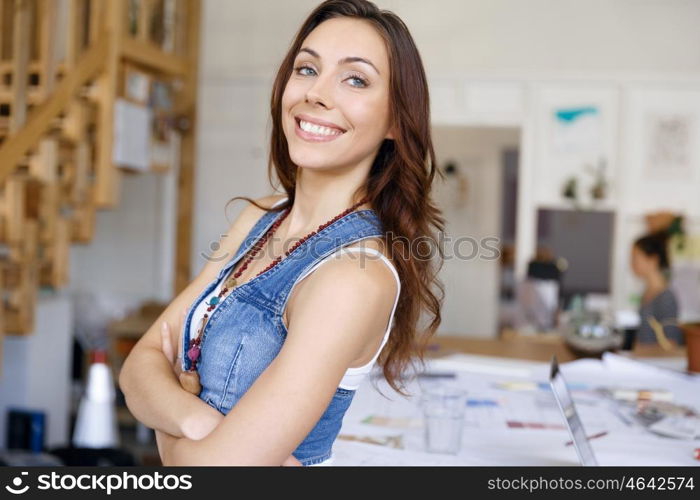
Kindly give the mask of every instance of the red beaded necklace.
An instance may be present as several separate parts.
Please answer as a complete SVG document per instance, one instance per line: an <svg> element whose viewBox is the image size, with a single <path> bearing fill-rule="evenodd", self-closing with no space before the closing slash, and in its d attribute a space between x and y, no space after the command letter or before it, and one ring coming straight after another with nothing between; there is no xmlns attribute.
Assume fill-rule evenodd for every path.
<svg viewBox="0 0 700 500"><path fill-rule="evenodd" d="M208 307L200 322L196 338L190 340L189 347L186 354L191 363L189 370L180 373L180 381L182 386L191 393L198 395L201 389L197 368L197 364L199 360L204 329L210 317L209 313L220 303L229 290L233 289L238 285L237 280L291 211L289 206L254 245L249 251L249 255L238 270L227 277L221 290L218 295L213 297L206 303ZM282 256L278 257L256 275L253 279L271 269L308 239L336 221L352 212L359 206L367 202L367 197L363 199L325 223L321 224L318 228L300 239Z"/></svg>

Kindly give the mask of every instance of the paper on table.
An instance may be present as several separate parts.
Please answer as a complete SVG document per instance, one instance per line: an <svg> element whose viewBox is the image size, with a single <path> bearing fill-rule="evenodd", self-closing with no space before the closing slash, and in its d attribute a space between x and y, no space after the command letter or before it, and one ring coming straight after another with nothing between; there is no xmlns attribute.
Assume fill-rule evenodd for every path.
<svg viewBox="0 0 700 500"><path fill-rule="evenodd" d="M412 418L421 417L416 398L424 381L414 381L407 390L415 397L405 398L394 393L383 380L377 380L381 395L368 379L360 387L344 420L341 433L375 436L402 435L405 450L398 450L364 443L336 441L338 465L443 465L443 460L458 465L578 465L574 450L564 444L570 437L566 431L549 429L509 428L503 424L505 417L517 417L522 421L562 418L560 414L550 413L541 400L545 391L504 392L494 389L495 384L512 381L514 374L505 369L505 375L469 371L476 365L512 364L515 369L532 366L534 374L529 380L535 384L547 379L550 365L460 354L456 360L462 362L454 382L463 384L471 398L499 400L496 406L482 405L467 409L462 449L457 457L427 454L423 450L423 433L421 428L394 429L360 423L369 415L380 415L395 418ZM691 451L700 444L657 436L636 425L628 426L596 402L596 392L575 390L574 395L579 412L588 432L609 431L606 436L591 442L601 465L697 465ZM673 391L675 402L697 406L698 384L680 380L675 376L660 376L654 373L614 369L599 360L583 359L560 365L569 385L584 383L590 387L614 385L642 388L659 387ZM445 368L444 360L430 360L430 370ZM464 370L464 360L472 367ZM456 366L455 360L446 360Z"/></svg>
<svg viewBox="0 0 700 500"><path fill-rule="evenodd" d="M700 438L700 419L695 416L680 416L679 415L666 417L656 422L649 426L649 430L661 435L682 439L696 439Z"/></svg>
<svg viewBox="0 0 700 500"><path fill-rule="evenodd" d="M395 449L384 446L351 441L337 441L333 444L334 465L351 466L446 466L483 465L480 461L471 461L462 457L421 452Z"/></svg>
<svg viewBox="0 0 700 500"><path fill-rule="evenodd" d="M644 358L642 362L645 364L659 367L664 369L687 374L687 365L688 361L686 356L681 357L676 356L674 357L664 357Z"/></svg>
<svg viewBox="0 0 700 500"><path fill-rule="evenodd" d="M430 360L429 366L433 369L438 370L452 370L493 375L501 375L513 377L531 377L535 368L548 364L548 363L480 356L458 353L439 358Z"/></svg>
<svg viewBox="0 0 700 500"><path fill-rule="evenodd" d="M605 352L602 357L602 362L608 369L617 371L621 373L626 373L653 376L662 376L685 381L700 383L700 375L690 374L662 367L636 359L633 359L610 352Z"/></svg>
<svg viewBox="0 0 700 500"><path fill-rule="evenodd" d="M358 434L340 433L337 438L339 440L363 442L378 445L387 446L393 448L400 449L404 449L403 438L401 434L380 436L375 436L364 434Z"/></svg>
<svg viewBox="0 0 700 500"><path fill-rule="evenodd" d="M422 427L423 423L421 419L402 417L388 417L380 415L370 414L362 420L362 423L377 426L381 426L395 428L401 428Z"/></svg>

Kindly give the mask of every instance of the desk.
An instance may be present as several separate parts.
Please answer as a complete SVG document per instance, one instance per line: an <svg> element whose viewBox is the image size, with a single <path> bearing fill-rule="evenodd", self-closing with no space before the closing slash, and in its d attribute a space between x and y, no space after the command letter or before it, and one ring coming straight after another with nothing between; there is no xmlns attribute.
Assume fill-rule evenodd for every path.
<svg viewBox="0 0 700 500"><path fill-rule="evenodd" d="M679 440L658 436L638 425L625 423L594 391L599 387L661 388L672 391L676 402L699 410L700 376L687 376L616 356L610 357L624 361L616 363L591 357L578 359L562 342L553 338L496 340L447 337L436 338L437 348L433 348L425 361L428 370L457 372L455 381L467 389L469 396L479 400L490 399L499 402L495 407L467 408L461 452L455 456L425 453L424 449L422 419L418 399L422 383L419 378L407 384L408 398L395 393L381 377L364 381L344 419L340 434L334 445L334 465L477 465L500 466L578 466L574 448L564 444L570 437L563 427L563 417L556 407L546 400L552 396L546 385L534 384L536 388L527 393L503 389L504 383L518 381L547 382L551 354L556 353L562 362L561 369L569 385L577 388L572 394L588 435L604 430L608 432L606 436L590 441L600 465L695 466L700 465L693 457L693 449L700 447L700 440ZM637 352L655 362L672 361L675 366L684 366L685 352L680 349L670 354L654 346L641 346ZM509 425L513 420L548 424L540 428ZM369 440L384 441L387 445L367 444Z"/></svg>
<svg viewBox="0 0 700 500"><path fill-rule="evenodd" d="M549 361L554 353L560 362L572 361L584 357L572 351L564 342L561 336L555 334L530 335L513 335L496 339L491 339L446 335L436 336L429 345L426 357L431 358L436 358L459 352L513 359L519 359L537 361ZM658 344L642 344L636 343L633 353L634 357L686 357L686 351L684 347L677 347L670 351L663 350Z"/></svg>

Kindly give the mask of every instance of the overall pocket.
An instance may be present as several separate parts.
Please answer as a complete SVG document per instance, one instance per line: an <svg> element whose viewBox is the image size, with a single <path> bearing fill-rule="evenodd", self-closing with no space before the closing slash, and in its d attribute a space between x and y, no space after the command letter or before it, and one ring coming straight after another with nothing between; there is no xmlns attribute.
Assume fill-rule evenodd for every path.
<svg viewBox="0 0 700 500"><path fill-rule="evenodd" d="M237 374L237 369L246 338L243 338L236 349L234 356L230 364L224 385L221 397L217 407L219 411L227 413L231 408L236 388L235 385Z"/></svg>

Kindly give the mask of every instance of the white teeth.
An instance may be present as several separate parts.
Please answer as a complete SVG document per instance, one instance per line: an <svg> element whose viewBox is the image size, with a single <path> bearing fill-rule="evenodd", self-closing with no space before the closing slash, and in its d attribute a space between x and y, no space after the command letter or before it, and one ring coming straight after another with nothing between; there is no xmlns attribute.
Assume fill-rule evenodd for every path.
<svg viewBox="0 0 700 500"><path fill-rule="evenodd" d="M313 124L300 120L300 128L305 131L311 133L318 135L323 135L327 136L332 135L340 135L342 132L339 130Z"/></svg>

